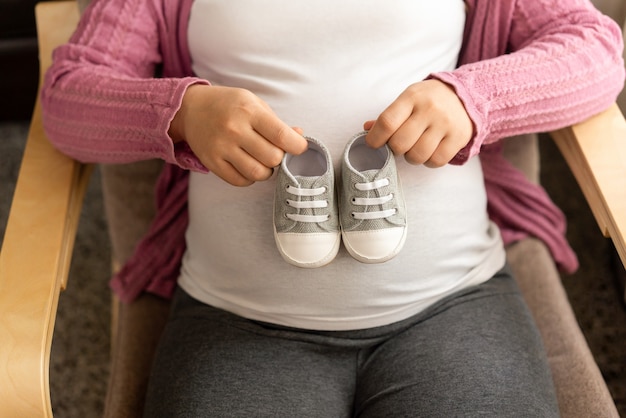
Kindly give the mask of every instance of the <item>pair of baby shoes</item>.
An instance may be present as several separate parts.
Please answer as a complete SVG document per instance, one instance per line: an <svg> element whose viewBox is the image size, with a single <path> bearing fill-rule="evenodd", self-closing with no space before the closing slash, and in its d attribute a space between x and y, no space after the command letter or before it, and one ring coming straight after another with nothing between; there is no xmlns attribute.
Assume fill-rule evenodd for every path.
<svg viewBox="0 0 626 418"><path fill-rule="evenodd" d="M286 154L278 170L274 204L274 230L275 240L280 253L287 262L299 267L314 268L323 266L331 262L338 252L341 240L351 256L362 263L382 263L396 256L404 245L407 227L405 206L393 153L386 145L378 149L370 148L365 142L366 132L360 132L349 141L342 156L339 190L335 194L335 177L330 153L322 142L307 136L309 144L307 151L300 155Z"/></svg>

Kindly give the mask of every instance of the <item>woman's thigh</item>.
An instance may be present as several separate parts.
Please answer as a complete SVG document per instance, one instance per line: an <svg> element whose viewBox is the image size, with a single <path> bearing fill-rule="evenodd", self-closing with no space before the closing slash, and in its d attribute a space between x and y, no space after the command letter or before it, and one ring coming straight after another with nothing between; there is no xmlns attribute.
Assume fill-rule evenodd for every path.
<svg viewBox="0 0 626 418"><path fill-rule="evenodd" d="M354 355L342 350L291 338L288 334L207 306L179 294L175 301L174 312L164 332L156 357L149 385L144 416L149 417L223 417L240 416L271 417L350 417L354 392Z"/></svg>
<svg viewBox="0 0 626 418"><path fill-rule="evenodd" d="M301 417L396 416L558 416L555 396L544 351L534 324L512 277L505 271L482 285L459 292L412 318L381 328L337 333L319 333L285 329L257 323L199 303L180 291L175 299L172 317L166 328L157 355L148 391L145 416L152 417L241 416L297 416Z"/></svg>
<svg viewBox="0 0 626 418"><path fill-rule="evenodd" d="M423 319L410 328L367 353L360 369L354 415L365 417L400 416L448 417L479 416L514 417L526 416L541 417L558 417L558 408L548 364L540 338L533 321L512 277L507 274L500 274L488 282L446 300L426 312Z"/></svg>

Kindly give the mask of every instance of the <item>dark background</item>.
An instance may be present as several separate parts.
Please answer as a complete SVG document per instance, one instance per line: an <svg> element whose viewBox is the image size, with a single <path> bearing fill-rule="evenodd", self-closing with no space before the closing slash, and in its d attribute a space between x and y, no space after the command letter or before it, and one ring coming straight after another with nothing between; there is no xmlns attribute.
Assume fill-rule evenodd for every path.
<svg viewBox="0 0 626 418"><path fill-rule="evenodd" d="M38 53L34 12L35 0L0 0L0 99L0 120L5 121L30 119L37 90L39 75Z"/></svg>

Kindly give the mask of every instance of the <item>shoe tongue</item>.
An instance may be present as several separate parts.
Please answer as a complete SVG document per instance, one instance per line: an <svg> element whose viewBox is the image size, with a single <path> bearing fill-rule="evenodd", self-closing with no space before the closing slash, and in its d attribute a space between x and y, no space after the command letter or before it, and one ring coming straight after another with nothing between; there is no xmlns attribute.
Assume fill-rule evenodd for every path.
<svg viewBox="0 0 626 418"><path fill-rule="evenodd" d="M295 180L296 180L299 187L304 188L308 188L310 189L319 187L323 183L321 182L322 178L323 177L317 177L299 176L295 176Z"/></svg>
<svg viewBox="0 0 626 418"><path fill-rule="evenodd" d="M359 172L359 173L365 180L370 181L376 180L380 177L381 177L382 170L379 170L373 169L371 170L367 170Z"/></svg>

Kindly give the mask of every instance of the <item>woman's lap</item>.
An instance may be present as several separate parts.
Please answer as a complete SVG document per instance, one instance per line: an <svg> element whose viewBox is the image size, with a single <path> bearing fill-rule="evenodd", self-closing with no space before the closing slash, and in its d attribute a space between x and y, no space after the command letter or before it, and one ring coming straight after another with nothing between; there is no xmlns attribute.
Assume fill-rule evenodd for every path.
<svg viewBox="0 0 626 418"><path fill-rule="evenodd" d="M460 416L559 416L548 367L539 337L512 277L506 272L479 286L459 292L412 318L387 326L364 330L340 332L321 332L297 330L250 321L197 302L178 289L171 318L164 333L153 370L146 405L146 417L241 416L303 417Z"/></svg>
<svg viewBox="0 0 626 418"><path fill-rule="evenodd" d="M342 375L342 355L335 356L332 349L313 345L309 343L261 335L245 325L245 321L226 313L216 310L211 315L196 317L192 312L168 324L157 355L156 366L151 379L145 417L159 417L286 416L341 416L336 408L350 393L343 392L350 379ZM319 411L317 415L306 415L313 411Z"/></svg>
<svg viewBox="0 0 626 418"><path fill-rule="evenodd" d="M441 306L427 319L374 350L368 363L362 369L363 376L357 389L356 414L363 417L402 416L446 417L477 416L517 417L522 416L545 417L558 416L558 409L552 381L542 343L519 292L497 291L469 293Z"/></svg>

